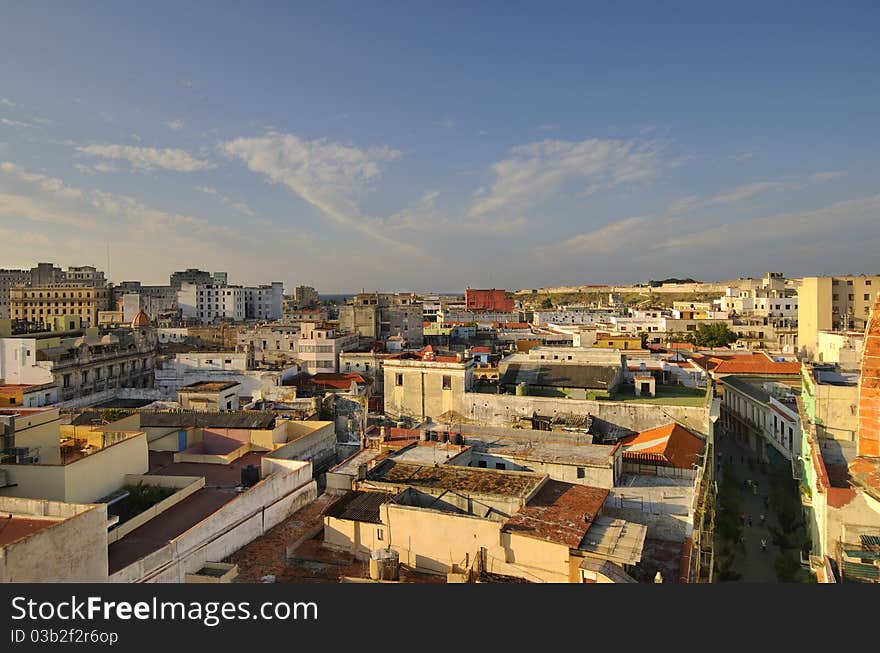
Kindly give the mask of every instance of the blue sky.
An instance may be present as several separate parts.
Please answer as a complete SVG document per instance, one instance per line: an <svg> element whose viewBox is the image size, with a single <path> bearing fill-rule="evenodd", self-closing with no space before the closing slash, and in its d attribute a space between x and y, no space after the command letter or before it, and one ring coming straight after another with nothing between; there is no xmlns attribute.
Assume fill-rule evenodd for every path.
<svg viewBox="0 0 880 653"><path fill-rule="evenodd" d="M767 3L514 3L34 3L6 4L0 11L0 254L2 267L27 267L39 260L108 267L112 279L165 283L169 272L187 267L229 271L232 282L306 283L328 293L370 288L452 291L469 286L529 287L685 276L713 280L781 271L789 275L876 272L880 239L880 86L877 3L771 5Z"/></svg>

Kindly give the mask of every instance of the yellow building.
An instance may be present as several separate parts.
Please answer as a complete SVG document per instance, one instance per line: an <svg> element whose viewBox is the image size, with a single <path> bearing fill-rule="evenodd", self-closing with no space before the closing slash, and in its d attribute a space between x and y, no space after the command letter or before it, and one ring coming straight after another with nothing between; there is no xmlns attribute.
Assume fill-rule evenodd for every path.
<svg viewBox="0 0 880 653"><path fill-rule="evenodd" d="M625 336L599 336L596 340L594 347L599 348L626 350L638 350L642 349L641 339L637 337Z"/></svg>
<svg viewBox="0 0 880 653"><path fill-rule="evenodd" d="M798 345L812 358L816 353L819 331L840 330L864 330L880 286L880 276L857 276L829 277L804 277L798 290Z"/></svg>
<svg viewBox="0 0 880 653"><path fill-rule="evenodd" d="M92 287L68 284L51 284L42 286L30 286L10 289L10 318L14 320L48 324L56 317L65 316L74 316L88 322L90 326L98 326L98 312L110 309L111 290L107 288Z"/></svg>

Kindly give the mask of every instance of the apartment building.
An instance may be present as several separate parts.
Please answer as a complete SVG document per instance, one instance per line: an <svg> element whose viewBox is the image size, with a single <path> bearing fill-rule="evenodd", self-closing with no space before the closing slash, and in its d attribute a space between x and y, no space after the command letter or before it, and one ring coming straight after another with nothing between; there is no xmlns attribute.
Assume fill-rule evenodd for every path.
<svg viewBox="0 0 880 653"><path fill-rule="evenodd" d="M112 291L105 287L66 283L54 283L45 285L32 285L9 289L10 301L10 316L12 320L47 326L57 317L73 316L79 318L89 326L98 326L98 312L111 309Z"/></svg>
<svg viewBox="0 0 880 653"><path fill-rule="evenodd" d="M216 272L212 274L209 272L193 268L190 268L184 271L176 271L170 275L170 285L179 289L184 283L188 283L198 285L209 285L213 284L222 285L226 285L227 281L227 272Z"/></svg>
<svg viewBox="0 0 880 653"><path fill-rule="evenodd" d="M31 272L26 270L6 269L0 269L0 319L8 319L11 317L10 310L10 290L16 287L25 285L29 283L31 278Z"/></svg>
<svg viewBox="0 0 880 653"><path fill-rule="evenodd" d="M117 329L100 336L95 329L77 336L60 337L53 334L40 334L32 337L0 338L0 375L7 384L53 384L57 386L60 401L66 401L115 388L152 388L156 348L155 335L152 330Z"/></svg>
<svg viewBox="0 0 880 653"><path fill-rule="evenodd" d="M422 345L423 310L420 297L411 293L370 293L362 292L352 298L348 304L340 307L339 312L340 330L357 334L363 338L373 340L385 340L389 337L399 335L412 347L418 347Z"/></svg>
<svg viewBox="0 0 880 653"><path fill-rule="evenodd" d="M358 335L350 333L339 333L331 327L313 322L304 322L296 325L283 325L263 326L239 334L237 347L240 352L249 348L256 364L299 365L302 371L311 374L319 372L339 372L339 357L342 352L354 350L358 345Z"/></svg>
<svg viewBox="0 0 880 653"><path fill-rule="evenodd" d="M223 320L239 321L248 319L267 320L280 320L282 315L283 284L279 282L254 287L232 286L213 284L195 284L184 282L179 290L177 303L184 317L195 318L204 323L211 323Z"/></svg>
<svg viewBox="0 0 880 653"><path fill-rule="evenodd" d="M835 331L864 330L877 297L880 286L880 276L860 276L850 276L804 277L798 290L798 345L807 357L813 359L816 354L819 331Z"/></svg>
<svg viewBox="0 0 880 653"><path fill-rule="evenodd" d="M474 361L461 354L451 355L438 354L430 345L420 352L409 352L384 360L384 376L385 412L393 418L410 418L422 421L427 417L435 418L460 406L461 395L473 386Z"/></svg>

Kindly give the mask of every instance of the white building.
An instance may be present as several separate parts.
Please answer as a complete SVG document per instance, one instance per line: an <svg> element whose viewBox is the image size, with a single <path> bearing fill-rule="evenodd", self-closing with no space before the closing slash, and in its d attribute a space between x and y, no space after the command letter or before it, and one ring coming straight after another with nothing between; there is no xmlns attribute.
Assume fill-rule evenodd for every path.
<svg viewBox="0 0 880 653"><path fill-rule="evenodd" d="M786 297L783 292L775 290L727 288L724 296L717 301L719 308L722 312L736 311L737 314L774 318L783 318L796 320L798 312L798 296Z"/></svg>
<svg viewBox="0 0 880 653"><path fill-rule="evenodd" d="M238 333L238 348L243 349L249 346L253 353L254 361L261 363L276 363L296 365L309 374L321 372L339 372L339 353L356 349L358 345L358 334L337 334L334 329L312 322L303 322L298 324L278 326L262 326L251 331Z"/></svg>
<svg viewBox="0 0 880 653"><path fill-rule="evenodd" d="M536 325L587 325L598 324L607 321L611 314L606 312L576 311L578 310L556 310L552 311L534 311L532 314L532 323Z"/></svg>
<svg viewBox="0 0 880 653"><path fill-rule="evenodd" d="M225 319L239 321L248 319L281 320L283 308L283 284L278 281L270 284L253 287L234 286L211 284L197 284L183 283L178 293L178 304L184 316L198 319L204 323L210 323Z"/></svg>

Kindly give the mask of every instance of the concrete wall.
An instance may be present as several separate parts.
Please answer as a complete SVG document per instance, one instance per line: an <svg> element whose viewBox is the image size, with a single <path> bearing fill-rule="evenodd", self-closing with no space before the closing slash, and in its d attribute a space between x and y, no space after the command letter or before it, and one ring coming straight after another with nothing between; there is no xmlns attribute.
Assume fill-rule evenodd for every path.
<svg viewBox="0 0 880 653"><path fill-rule="evenodd" d="M462 397L459 412L479 425L492 426L510 426L521 417L530 417L535 412L541 415L553 415L557 413L582 415L590 414L603 420L638 432L667 424L671 421L677 421L693 431L706 435L709 429L709 406L697 407L620 402L561 399L528 396L498 395L475 393L465 393Z"/></svg>
<svg viewBox="0 0 880 653"><path fill-rule="evenodd" d="M324 422L324 426L311 433L300 437L272 451L271 458L306 460L310 460L316 469L336 459L336 437L333 422Z"/></svg>
<svg viewBox="0 0 880 653"><path fill-rule="evenodd" d="M585 475L581 478L577 477L579 466L574 464L545 462L525 459L501 454L493 454L476 451L472 451L468 457L457 456L446 464L463 465L474 467L479 467L478 461L484 461L487 469L497 469L496 464L504 464L506 470L527 471L545 474L556 480L593 487L610 488L614 486L614 470L610 463L607 468L584 466L580 467Z"/></svg>
<svg viewBox="0 0 880 653"><path fill-rule="evenodd" d="M7 470L9 483L18 485L0 490L0 495L5 496L39 498L77 503L92 503L123 486L125 474L144 474L148 469L148 453L145 433L141 433L66 465L27 464L0 465L0 469Z"/></svg>
<svg viewBox="0 0 880 653"><path fill-rule="evenodd" d="M436 417L450 410L459 410L461 397L472 386L473 366L464 367L460 364L451 363L447 365L440 363L425 365L413 365L393 364L387 360L384 367L385 412L393 416L420 417ZM442 386L444 376L450 376L450 389L444 390ZM403 385L399 387L396 383L396 374L403 374Z"/></svg>
<svg viewBox="0 0 880 653"><path fill-rule="evenodd" d="M161 582L184 583L186 573L196 572L205 562L222 560L266 532L317 497L317 486L311 478L311 467L309 463L301 463L296 466L280 469L231 501L201 522L171 541L166 546L112 575L110 580L114 582Z"/></svg>
<svg viewBox="0 0 880 653"><path fill-rule="evenodd" d="M155 486L175 488L177 491L124 523L108 531L107 537L108 545L118 540L200 489L205 486L205 477L199 477L148 475L126 475L124 485L135 485L142 483Z"/></svg>
<svg viewBox="0 0 880 653"><path fill-rule="evenodd" d="M39 413L26 416L15 417L15 442L17 447L26 447L37 449L40 461L45 464L57 464L61 463L59 440L59 432L60 418L56 409L45 413Z"/></svg>
<svg viewBox="0 0 880 653"><path fill-rule="evenodd" d="M81 505L38 500L9 498L3 497L0 501L0 512L33 518L58 517L63 519L49 528L23 539L0 548L0 582L106 582L108 574L107 531L107 514L105 505Z"/></svg>

